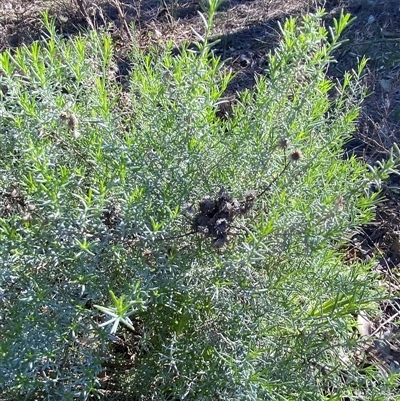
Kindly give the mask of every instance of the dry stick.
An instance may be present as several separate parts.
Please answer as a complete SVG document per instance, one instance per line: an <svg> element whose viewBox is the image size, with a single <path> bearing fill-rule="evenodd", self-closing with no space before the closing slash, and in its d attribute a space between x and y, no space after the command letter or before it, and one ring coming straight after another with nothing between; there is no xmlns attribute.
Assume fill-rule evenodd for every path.
<svg viewBox="0 0 400 401"><path fill-rule="evenodd" d="M141 23L141 18L142 0L136 0L135 4L134 8L135 7L136 14L135 25L136 23L139 30L139 32L142 28Z"/></svg>
<svg viewBox="0 0 400 401"><path fill-rule="evenodd" d="M172 24L174 22L174 18L172 14L171 16L171 13L170 13L168 5L165 0L162 0L163 4L164 4L165 10L169 24ZM172 4L172 7L174 7L174 4ZM158 14L161 14L159 13L163 10L161 10Z"/></svg>
<svg viewBox="0 0 400 401"><path fill-rule="evenodd" d="M71 150L78 156L86 162L92 165L93 166L97 167L97 164L91 160L88 160L86 156L77 150L70 146L70 144L62 139L61 137L55 134L52 134L53 138L54 138L64 145L67 149Z"/></svg>
<svg viewBox="0 0 400 401"><path fill-rule="evenodd" d="M287 161L285 165L281 172L277 175L275 177L260 193L256 195L257 198L262 197L271 187L285 172L287 169L290 163L290 161Z"/></svg>
<svg viewBox="0 0 400 401"><path fill-rule="evenodd" d="M79 8L81 13L85 18L88 24L92 30L95 30L95 28L86 10L86 4L84 4L84 0L75 0Z"/></svg>
<svg viewBox="0 0 400 401"><path fill-rule="evenodd" d="M156 238L156 241L167 241L175 239L181 238L194 234L196 234L196 231L190 231L192 232L188 232L181 235L175 236L164 238Z"/></svg>
<svg viewBox="0 0 400 401"><path fill-rule="evenodd" d="M380 38L382 39L378 39L360 42L354 42L346 44L342 44L342 46L349 47L349 46L354 47L352 46L368 45L377 43L394 42L399 42L400 40L400 38Z"/></svg>
<svg viewBox="0 0 400 401"><path fill-rule="evenodd" d="M386 320L381 324L380 325L374 332L369 335L369 338L372 338L374 336L383 328L389 323L399 316L400 315L400 311L398 312L397 312L392 316Z"/></svg>
<svg viewBox="0 0 400 401"><path fill-rule="evenodd" d="M126 14L123 13L120 2L119 0L114 0L113 2L118 11L120 18L124 26L130 41L133 42L133 38L129 27L126 20Z"/></svg>
<svg viewBox="0 0 400 401"><path fill-rule="evenodd" d="M389 266L387 259L385 256L383 251L378 248L378 247L372 239L367 233L364 229L360 229L362 235L363 235L372 243L373 247L382 258L388 271L389 271L389 278L392 279L388 281L389 286L389 290L391 294L392 292L392 288L393 286L397 288L398 290L398 285L393 283L392 281L393 277L396 281L398 281L394 274Z"/></svg>
<svg viewBox="0 0 400 401"><path fill-rule="evenodd" d="M286 149L285 150L285 165L281 172L277 175L275 177L267 186L264 190L262 190L257 196L256 194L256 198L259 198L264 195L279 178L283 176L283 175L287 169L291 162L291 160L287 160ZM258 212L254 218L254 219L258 217L262 211L263 211L267 213L267 211L264 206L264 208Z"/></svg>
<svg viewBox="0 0 400 401"><path fill-rule="evenodd" d="M244 226L236 226L232 224L230 226L229 224L229 229L234 229L244 231L247 233L251 233L251 230ZM241 234L235 233L231 233L235 235L239 235Z"/></svg>

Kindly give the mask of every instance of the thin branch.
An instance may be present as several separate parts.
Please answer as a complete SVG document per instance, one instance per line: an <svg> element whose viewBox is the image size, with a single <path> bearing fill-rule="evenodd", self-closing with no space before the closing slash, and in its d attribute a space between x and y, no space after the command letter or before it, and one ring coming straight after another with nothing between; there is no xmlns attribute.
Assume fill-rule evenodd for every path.
<svg viewBox="0 0 400 401"><path fill-rule="evenodd" d="M92 30L95 30L95 27L91 19L86 10L87 5L84 2L84 0L75 0L76 3L81 13L85 18L85 19Z"/></svg>
<svg viewBox="0 0 400 401"><path fill-rule="evenodd" d="M113 2L118 11L120 19L124 26L127 34L131 42L133 42L133 39L130 28L129 27L126 20L126 14L123 13L120 2L119 0L114 0Z"/></svg>
<svg viewBox="0 0 400 401"><path fill-rule="evenodd" d="M158 238L155 240L160 241L167 241L175 239L177 239L189 236L193 234L196 234L196 231L191 231L186 233L185 233L181 235L175 236L164 238Z"/></svg>
<svg viewBox="0 0 400 401"><path fill-rule="evenodd" d="M256 195L256 198L259 198L263 196L271 187L285 172L290 164L290 161L287 161L285 165L281 172L277 175L275 177L260 193Z"/></svg>

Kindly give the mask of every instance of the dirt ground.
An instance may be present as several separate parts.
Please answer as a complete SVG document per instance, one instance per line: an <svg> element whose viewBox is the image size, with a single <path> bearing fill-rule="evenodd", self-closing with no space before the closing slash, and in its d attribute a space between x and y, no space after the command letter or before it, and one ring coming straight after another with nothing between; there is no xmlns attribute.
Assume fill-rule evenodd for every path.
<svg viewBox="0 0 400 401"><path fill-rule="evenodd" d="M396 0L314 0L311 5L309 0L225 0L216 16L213 34L220 35L221 41L214 50L237 74L225 97L233 101L237 92L253 86L257 75L262 74L266 66L266 53L276 45L279 38L278 23L290 15L299 15L323 5L327 11L327 23L343 9L357 18L346 31L345 36L348 41L336 53L338 63L333 66L330 73L338 79L364 55L370 59L364 79L369 88L370 95L365 101L359 120L358 128L346 150L357 155L370 164L387 157L389 150L395 142L400 143L400 3ZM47 8L55 19L60 34L69 37L84 29L104 28L111 33L115 43L120 73L123 77L130 68L125 54L134 39L143 49L150 45L163 45L166 40L172 40L178 48L184 41L196 40L192 28L201 33L205 30L198 13L201 9L201 0L27 0L3 0L0 6L0 51L30 43L41 37L40 13ZM400 342L395 338L400 329L396 322L400 313L400 178L394 174L386 183L383 192L385 199L378 206L375 222L359 229L352 238L352 244L347 253L348 261L377 259L374 269L380 273L382 285L386 287L393 298L381 304L382 317L374 322L365 316L359 316L360 334L374 339L365 350L371 363L378 363L387 371L400 371ZM224 109L220 113L229 112L229 101ZM136 27L133 31L129 28L132 23Z"/></svg>

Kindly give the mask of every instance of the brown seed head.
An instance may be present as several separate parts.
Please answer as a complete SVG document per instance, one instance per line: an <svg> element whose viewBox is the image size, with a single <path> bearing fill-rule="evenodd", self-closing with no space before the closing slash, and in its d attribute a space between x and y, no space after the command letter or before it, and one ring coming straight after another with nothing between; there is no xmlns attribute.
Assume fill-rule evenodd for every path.
<svg viewBox="0 0 400 401"><path fill-rule="evenodd" d="M300 160L301 160L302 156L303 156L301 151L299 150L294 150L290 155L290 159L294 162L296 162Z"/></svg>

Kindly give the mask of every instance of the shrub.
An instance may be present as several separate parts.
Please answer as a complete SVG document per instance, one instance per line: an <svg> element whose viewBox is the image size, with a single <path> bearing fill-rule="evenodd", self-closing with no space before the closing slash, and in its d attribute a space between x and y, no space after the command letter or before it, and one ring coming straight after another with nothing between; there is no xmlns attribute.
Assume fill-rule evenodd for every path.
<svg viewBox="0 0 400 401"><path fill-rule="evenodd" d="M196 53L185 46L175 56L171 45L164 51L132 51L128 89L119 84L110 36L92 33L69 40L60 40L46 14L43 21L49 36L44 41L0 54L1 213L0 224L1 263L0 384L4 399L85 399L104 396L106 389L129 399L255 400L260 399L313 400L358 395L373 398L376 391L365 383L372 379L354 363L353 355L357 348L353 314L360 308L369 307L376 294L367 265L345 266L337 249L350 229L371 219L376 196L368 187L388 169L370 171L357 159L343 157L342 146L353 130L363 92L359 79L365 60L361 61L359 71L346 73L342 83L334 83L325 75L340 34L350 19L342 15L329 32L322 24L322 13L285 21L280 47L269 57L268 77L260 77L255 88L242 94L228 119L218 118L218 104L231 77L203 42Z"/></svg>

